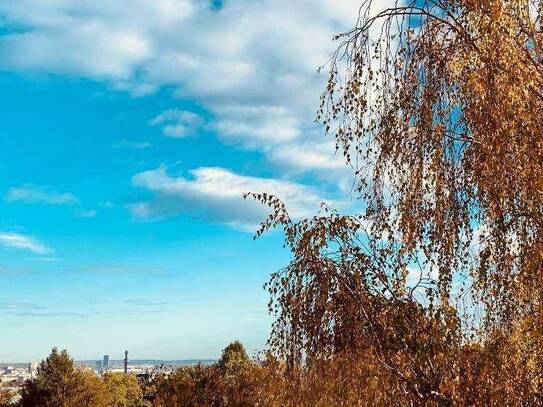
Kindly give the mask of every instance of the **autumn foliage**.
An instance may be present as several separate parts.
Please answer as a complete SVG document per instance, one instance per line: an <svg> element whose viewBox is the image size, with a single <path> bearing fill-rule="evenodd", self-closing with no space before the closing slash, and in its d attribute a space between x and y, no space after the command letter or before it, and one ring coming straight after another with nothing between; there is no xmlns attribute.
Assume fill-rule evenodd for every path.
<svg viewBox="0 0 543 407"><path fill-rule="evenodd" d="M352 194L363 209L356 215L344 215L326 207L311 219L293 220L279 198L262 192L246 195L272 208L272 213L256 234L281 226L293 258L287 266L272 275L266 287L270 294L270 312L276 317L266 352L255 360L248 357L239 343L230 344L217 364L185 367L169 375L157 375L141 393L155 406L543 406L543 4L538 0L422 0L403 2L382 10L370 0L364 0L354 29L337 36L338 47L329 64L329 79L317 117L354 173L355 187ZM25 389L23 401L49 384L44 378Z"/></svg>
<svg viewBox="0 0 543 407"><path fill-rule="evenodd" d="M35 407L141 407L150 406L143 399L143 393L135 376L121 373L107 373L102 377L98 376L92 372L77 367L66 351L58 351L55 347L49 356L40 363L35 377L26 381L23 387L17 403L6 401L4 406Z"/></svg>
<svg viewBox="0 0 543 407"><path fill-rule="evenodd" d="M408 1L383 10L368 0L363 3L355 28L336 37L339 45L331 60L328 85L322 97L318 118L355 174L355 196L364 208L358 215L343 215L327 208L313 218L294 222L279 198L262 193L248 195L273 209L273 214L257 233L282 225L293 258L289 265L272 276L268 286L271 296L270 311L277 316L269 343L271 352L286 362L287 377L298 383L285 400L294 405L542 405L542 338L543 326L543 7L539 1L476 0Z"/></svg>

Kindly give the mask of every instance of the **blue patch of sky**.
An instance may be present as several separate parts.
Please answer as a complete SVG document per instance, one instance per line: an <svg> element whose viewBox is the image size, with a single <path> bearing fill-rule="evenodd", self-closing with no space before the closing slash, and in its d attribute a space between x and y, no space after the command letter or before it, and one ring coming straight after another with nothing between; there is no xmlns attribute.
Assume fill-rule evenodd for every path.
<svg viewBox="0 0 543 407"><path fill-rule="evenodd" d="M0 230L32 236L55 251L44 256L1 246L0 299L38 304L46 309L34 310L0 309L6 341L0 359L11 361L26 360L43 356L50 346L66 346L79 358L92 358L101 351L108 353L113 342L136 349L137 357L204 358L217 356L222 345L239 336L255 349L264 344L270 321L265 317L267 296L261 286L271 272L288 261L288 254L281 246L281 235L274 234L254 243L250 234L193 219L187 214L160 222L136 222L124 205L143 199L149 193L130 186L133 174L165 164L175 173L186 174L190 169L202 166L218 166L253 175L271 175L271 170L261 165L262 157L257 153L235 148L225 148L212 133L205 132L182 139L165 138L160 128L148 126L149 119L172 107L206 114L199 106L187 101L172 101L166 90L149 97L134 98L124 93L111 91L90 81L48 77L28 78L12 73L1 73L0 81L3 91L0 97L0 149L3 153L0 165ZM73 193L79 201L67 205L31 204L7 201L5 197L10 188L25 185L48 186L56 191ZM131 306L124 301L132 298L168 302L159 309ZM151 143L152 147L139 149L115 147L123 140ZM213 340L201 336L214 326L218 328ZM96 217L78 217L78 212L96 210ZM81 336L81 331L88 331L94 342Z"/></svg>

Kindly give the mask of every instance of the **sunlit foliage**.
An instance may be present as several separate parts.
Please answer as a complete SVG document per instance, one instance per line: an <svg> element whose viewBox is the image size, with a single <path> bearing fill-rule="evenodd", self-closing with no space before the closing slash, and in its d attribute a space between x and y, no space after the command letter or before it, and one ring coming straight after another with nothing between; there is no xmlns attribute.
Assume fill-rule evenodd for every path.
<svg viewBox="0 0 543 407"><path fill-rule="evenodd" d="M0 384L0 407L7 407L12 405L12 402L15 396L15 393L11 390L4 386L4 385Z"/></svg>
<svg viewBox="0 0 543 407"><path fill-rule="evenodd" d="M354 195L364 207L360 214L345 216L325 208L313 218L294 222L279 199L263 193L249 195L272 208L273 212L256 235L282 225L292 256L291 264L273 275L267 287L271 295L270 311L277 316L269 343L271 352L286 361L285 375L299 383L290 393L305 392L294 405L340 405L367 404L434 405L541 405L541 349L543 282L543 9L540 1L482 0L407 1L381 11L375 1L365 0L354 28L336 38L340 43L329 64L330 75L317 118L336 141L337 149L354 171Z"/></svg>
<svg viewBox="0 0 543 407"><path fill-rule="evenodd" d="M39 366L36 377L27 381L22 390L22 397L20 403L21 407L55 407L59 406L64 407L74 407L82 405L93 405L94 400L89 400L87 392L87 381L85 376L81 371L76 368L74 363L65 350L59 352L55 347L45 361L42 361Z"/></svg>
<svg viewBox="0 0 543 407"><path fill-rule="evenodd" d="M27 380L22 389L20 401L16 404L6 402L5 406L14 405L24 407L144 407L148 404L143 400L142 391L134 375L120 373L107 373L102 377L90 371L78 368L65 350L59 352L55 347L49 356L39 365L36 377Z"/></svg>
<svg viewBox="0 0 543 407"><path fill-rule="evenodd" d="M245 406L249 407L260 404L263 397L264 383L262 379L264 372L263 367L250 359L241 343L236 341L227 346L224 350L221 358L217 363L206 365L201 364L182 367L170 374L160 375L154 378L155 396L152 404L157 407L182 406Z"/></svg>
<svg viewBox="0 0 543 407"><path fill-rule="evenodd" d="M540 1L478 0L412 1L384 10L373 8L371 0L364 2L356 28L338 37L341 44L331 62L329 84L323 96L320 118L356 171L357 191L367 207L362 216L369 229L370 240L374 242L383 237L392 248L397 269L416 260L425 268L438 270L440 302L449 302L453 284L462 277L473 282L477 299L483 301L487 325L499 326L539 310L541 285L543 249L543 65L541 6Z"/></svg>
<svg viewBox="0 0 543 407"><path fill-rule="evenodd" d="M135 376L118 372L108 372L103 375L103 382L105 386L105 393L107 394L109 405L113 407L137 407L144 406L143 399L143 393Z"/></svg>

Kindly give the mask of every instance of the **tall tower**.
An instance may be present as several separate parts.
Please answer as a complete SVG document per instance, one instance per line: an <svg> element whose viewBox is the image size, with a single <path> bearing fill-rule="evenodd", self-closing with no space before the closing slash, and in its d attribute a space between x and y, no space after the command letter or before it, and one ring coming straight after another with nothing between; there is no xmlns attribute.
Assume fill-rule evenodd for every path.
<svg viewBox="0 0 543 407"><path fill-rule="evenodd" d="M109 355L104 355L103 357L103 361L102 366L105 370L109 369Z"/></svg>
<svg viewBox="0 0 543 407"><path fill-rule="evenodd" d="M129 351L125 350L124 367L124 373L126 374L128 371L128 352Z"/></svg>

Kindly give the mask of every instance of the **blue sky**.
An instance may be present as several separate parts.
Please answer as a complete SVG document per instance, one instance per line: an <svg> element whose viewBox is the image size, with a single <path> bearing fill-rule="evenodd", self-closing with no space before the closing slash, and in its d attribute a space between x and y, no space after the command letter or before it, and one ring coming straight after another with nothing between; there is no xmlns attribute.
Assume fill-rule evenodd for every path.
<svg viewBox="0 0 543 407"><path fill-rule="evenodd" d="M128 8L126 2L70 0L21 0L0 3L0 189L0 318L2 327L0 361L24 361L43 358L52 346L66 347L78 359L95 358L107 353L119 359L126 347L133 358L215 358L230 340L242 339L250 352L263 348L271 321L266 312L267 294L261 289L269 274L287 263L290 255L282 246L281 233L272 233L254 242L251 235L267 211L255 203L242 201L242 191L272 192L284 199L295 219L314 214L322 201L342 210L351 204L348 197L351 174L335 154L332 142L312 123L326 76L315 71L332 49L331 35L353 25L359 1L232 0L220 2L197 0L134 0Z"/></svg>

